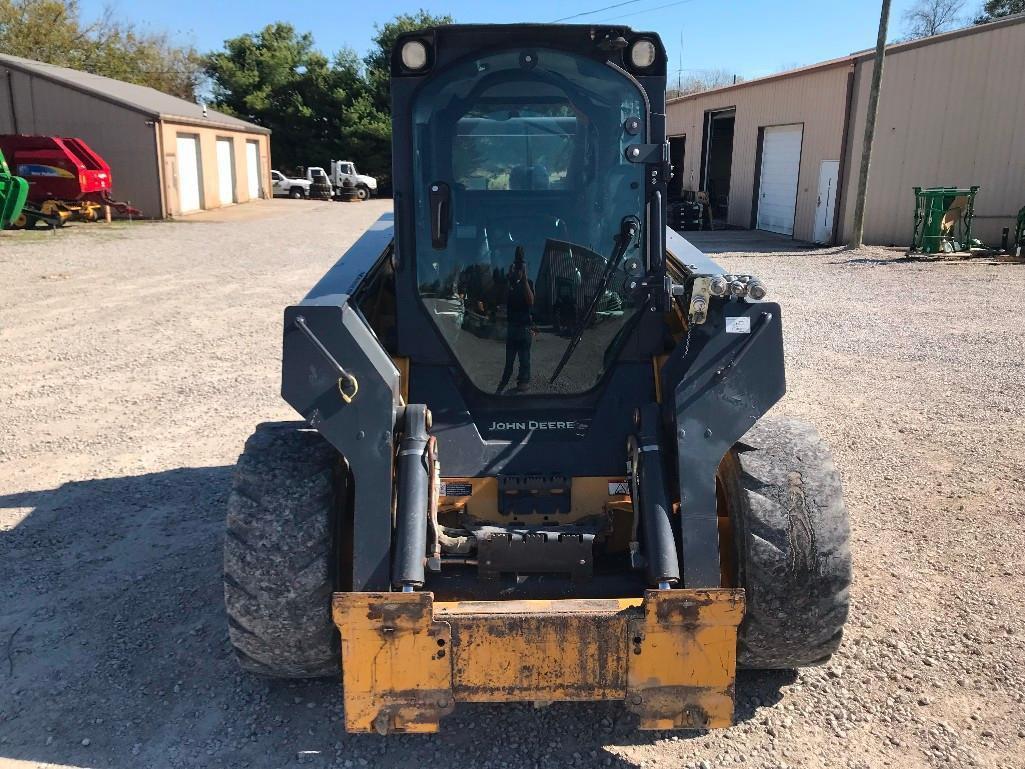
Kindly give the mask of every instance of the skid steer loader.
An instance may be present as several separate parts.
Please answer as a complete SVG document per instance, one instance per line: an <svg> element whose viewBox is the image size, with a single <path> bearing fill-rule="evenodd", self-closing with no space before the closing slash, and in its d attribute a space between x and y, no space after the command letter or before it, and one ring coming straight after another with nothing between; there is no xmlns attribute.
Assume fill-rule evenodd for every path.
<svg viewBox="0 0 1025 769"><path fill-rule="evenodd" d="M841 641L850 579L847 520L837 471L816 429L797 421L763 417L785 392L781 310L754 276L730 275L665 226L666 183L671 173L665 142L665 52L657 35L615 26L456 26L402 34L392 52L394 211L374 224L302 300L284 312L282 394L304 421L260 425L244 447L229 502L225 551L225 591L231 641L245 670L273 677L342 676L345 726L351 732L433 732L459 702L621 700L644 729L725 727L732 724L736 667L789 668L826 661Z"/></svg>

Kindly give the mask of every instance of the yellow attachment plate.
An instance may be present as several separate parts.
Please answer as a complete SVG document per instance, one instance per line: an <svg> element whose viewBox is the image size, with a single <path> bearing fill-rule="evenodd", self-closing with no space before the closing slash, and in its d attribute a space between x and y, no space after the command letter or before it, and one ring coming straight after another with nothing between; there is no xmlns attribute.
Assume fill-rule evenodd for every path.
<svg viewBox="0 0 1025 769"><path fill-rule="evenodd" d="M436 732L440 718L452 710L454 701L498 702L513 701L623 700L639 715L641 729L728 727L732 723L737 631L745 607L742 589L694 590L647 591L644 598L501 601L434 602L431 593L336 593L333 600L334 619L341 633L346 730L353 732Z"/></svg>
<svg viewBox="0 0 1025 769"><path fill-rule="evenodd" d="M454 709L449 651L451 636L448 624L432 620L432 595L428 593L335 593L333 597L333 619L340 631L346 729L350 732L436 732L440 718Z"/></svg>
<svg viewBox="0 0 1025 769"><path fill-rule="evenodd" d="M696 728L700 729L723 728L732 725L733 717L737 630L744 613L744 592L740 590L709 590L648 591L644 605L644 616L631 621L631 654L628 669L628 688L627 707L640 715L640 729Z"/></svg>
<svg viewBox="0 0 1025 769"><path fill-rule="evenodd" d="M435 617L448 621L452 629L454 654L453 687L457 701L493 702L500 701L574 701L623 699L626 692L627 633L630 616L641 603L641 599L457 602L435 604Z"/></svg>

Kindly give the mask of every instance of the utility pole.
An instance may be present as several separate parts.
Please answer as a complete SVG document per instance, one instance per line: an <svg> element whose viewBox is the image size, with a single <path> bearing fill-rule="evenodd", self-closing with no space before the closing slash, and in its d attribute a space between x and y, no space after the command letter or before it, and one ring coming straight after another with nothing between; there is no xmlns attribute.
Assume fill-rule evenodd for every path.
<svg viewBox="0 0 1025 769"><path fill-rule="evenodd" d="M865 204L878 104L883 68L890 7L890 0L882 0L882 3L874 62L873 75L871 82L859 176L852 236L848 245L853 248L860 248L863 244Z"/></svg>

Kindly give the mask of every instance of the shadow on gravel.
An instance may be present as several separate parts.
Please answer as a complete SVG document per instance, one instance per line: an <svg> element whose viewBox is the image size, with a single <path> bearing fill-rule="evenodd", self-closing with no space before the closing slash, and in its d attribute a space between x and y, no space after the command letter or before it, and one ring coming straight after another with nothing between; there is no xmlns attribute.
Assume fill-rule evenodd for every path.
<svg viewBox="0 0 1025 769"><path fill-rule="evenodd" d="M208 467L67 483L55 489L0 495L0 509L22 522L0 534L0 758L114 769L146 767L278 767L294 764L349 767L486 767L637 766L616 754L615 745L647 745L672 737L691 739L700 733L637 732L635 718L617 703L584 704L558 703L542 710L529 706L462 705L445 721L443 734L427 736L348 736L343 733L341 691L337 681L286 682L261 680L239 673L230 651L222 605L221 568L222 519L232 467ZM752 719L757 708L774 704L793 677L782 673L756 674L744 671L738 677L737 721Z"/></svg>
<svg viewBox="0 0 1025 769"><path fill-rule="evenodd" d="M834 261L827 262L827 264L836 265L891 266L914 264L916 261L906 257L895 256L891 258L854 257L847 259L838 259ZM839 256L856 253L856 251L843 251L838 254Z"/></svg>
<svg viewBox="0 0 1025 769"><path fill-rule="evenodd" d="M731 230L726 230L681 232L682 236L702 252L711 255L727 253L733 256L742 256L746 254L785 254L791 252L800 252L831 248L791 238L786 236L755 230Z"/></svg>

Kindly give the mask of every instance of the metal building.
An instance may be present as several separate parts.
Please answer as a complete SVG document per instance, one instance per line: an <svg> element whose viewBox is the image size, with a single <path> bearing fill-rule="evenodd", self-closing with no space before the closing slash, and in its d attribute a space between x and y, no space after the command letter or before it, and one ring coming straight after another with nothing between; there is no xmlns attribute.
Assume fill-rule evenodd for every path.
<svg viewBox="0 0 1025 769"><path fill-rule="evenodd" d="M165 218L271 196L269 131L259 126L150 88L75 70L0 54L0 135L13 133L78 137L84 140L110 164L114 184L113 197L130 202L149 218Z"/></svg>
<svg viewBox="0 0 1025 769"><path fill-rule="evenodd" d="M821 243L847 242L852 224L873 55L869 50L807 67L671 100L667 106L670 152L677 171L676 192L707 190L714 216L728 226L766 230ZM887 48L866 209L865 241L872 244L908 245L912 233L915 186L982 186L976 201L975 235L988 243L999 243L1002 227L1012 226L1017 212L1025 203L1025 78L1021 77L1025 53L1025 16L1017 16Z"/></svg>

